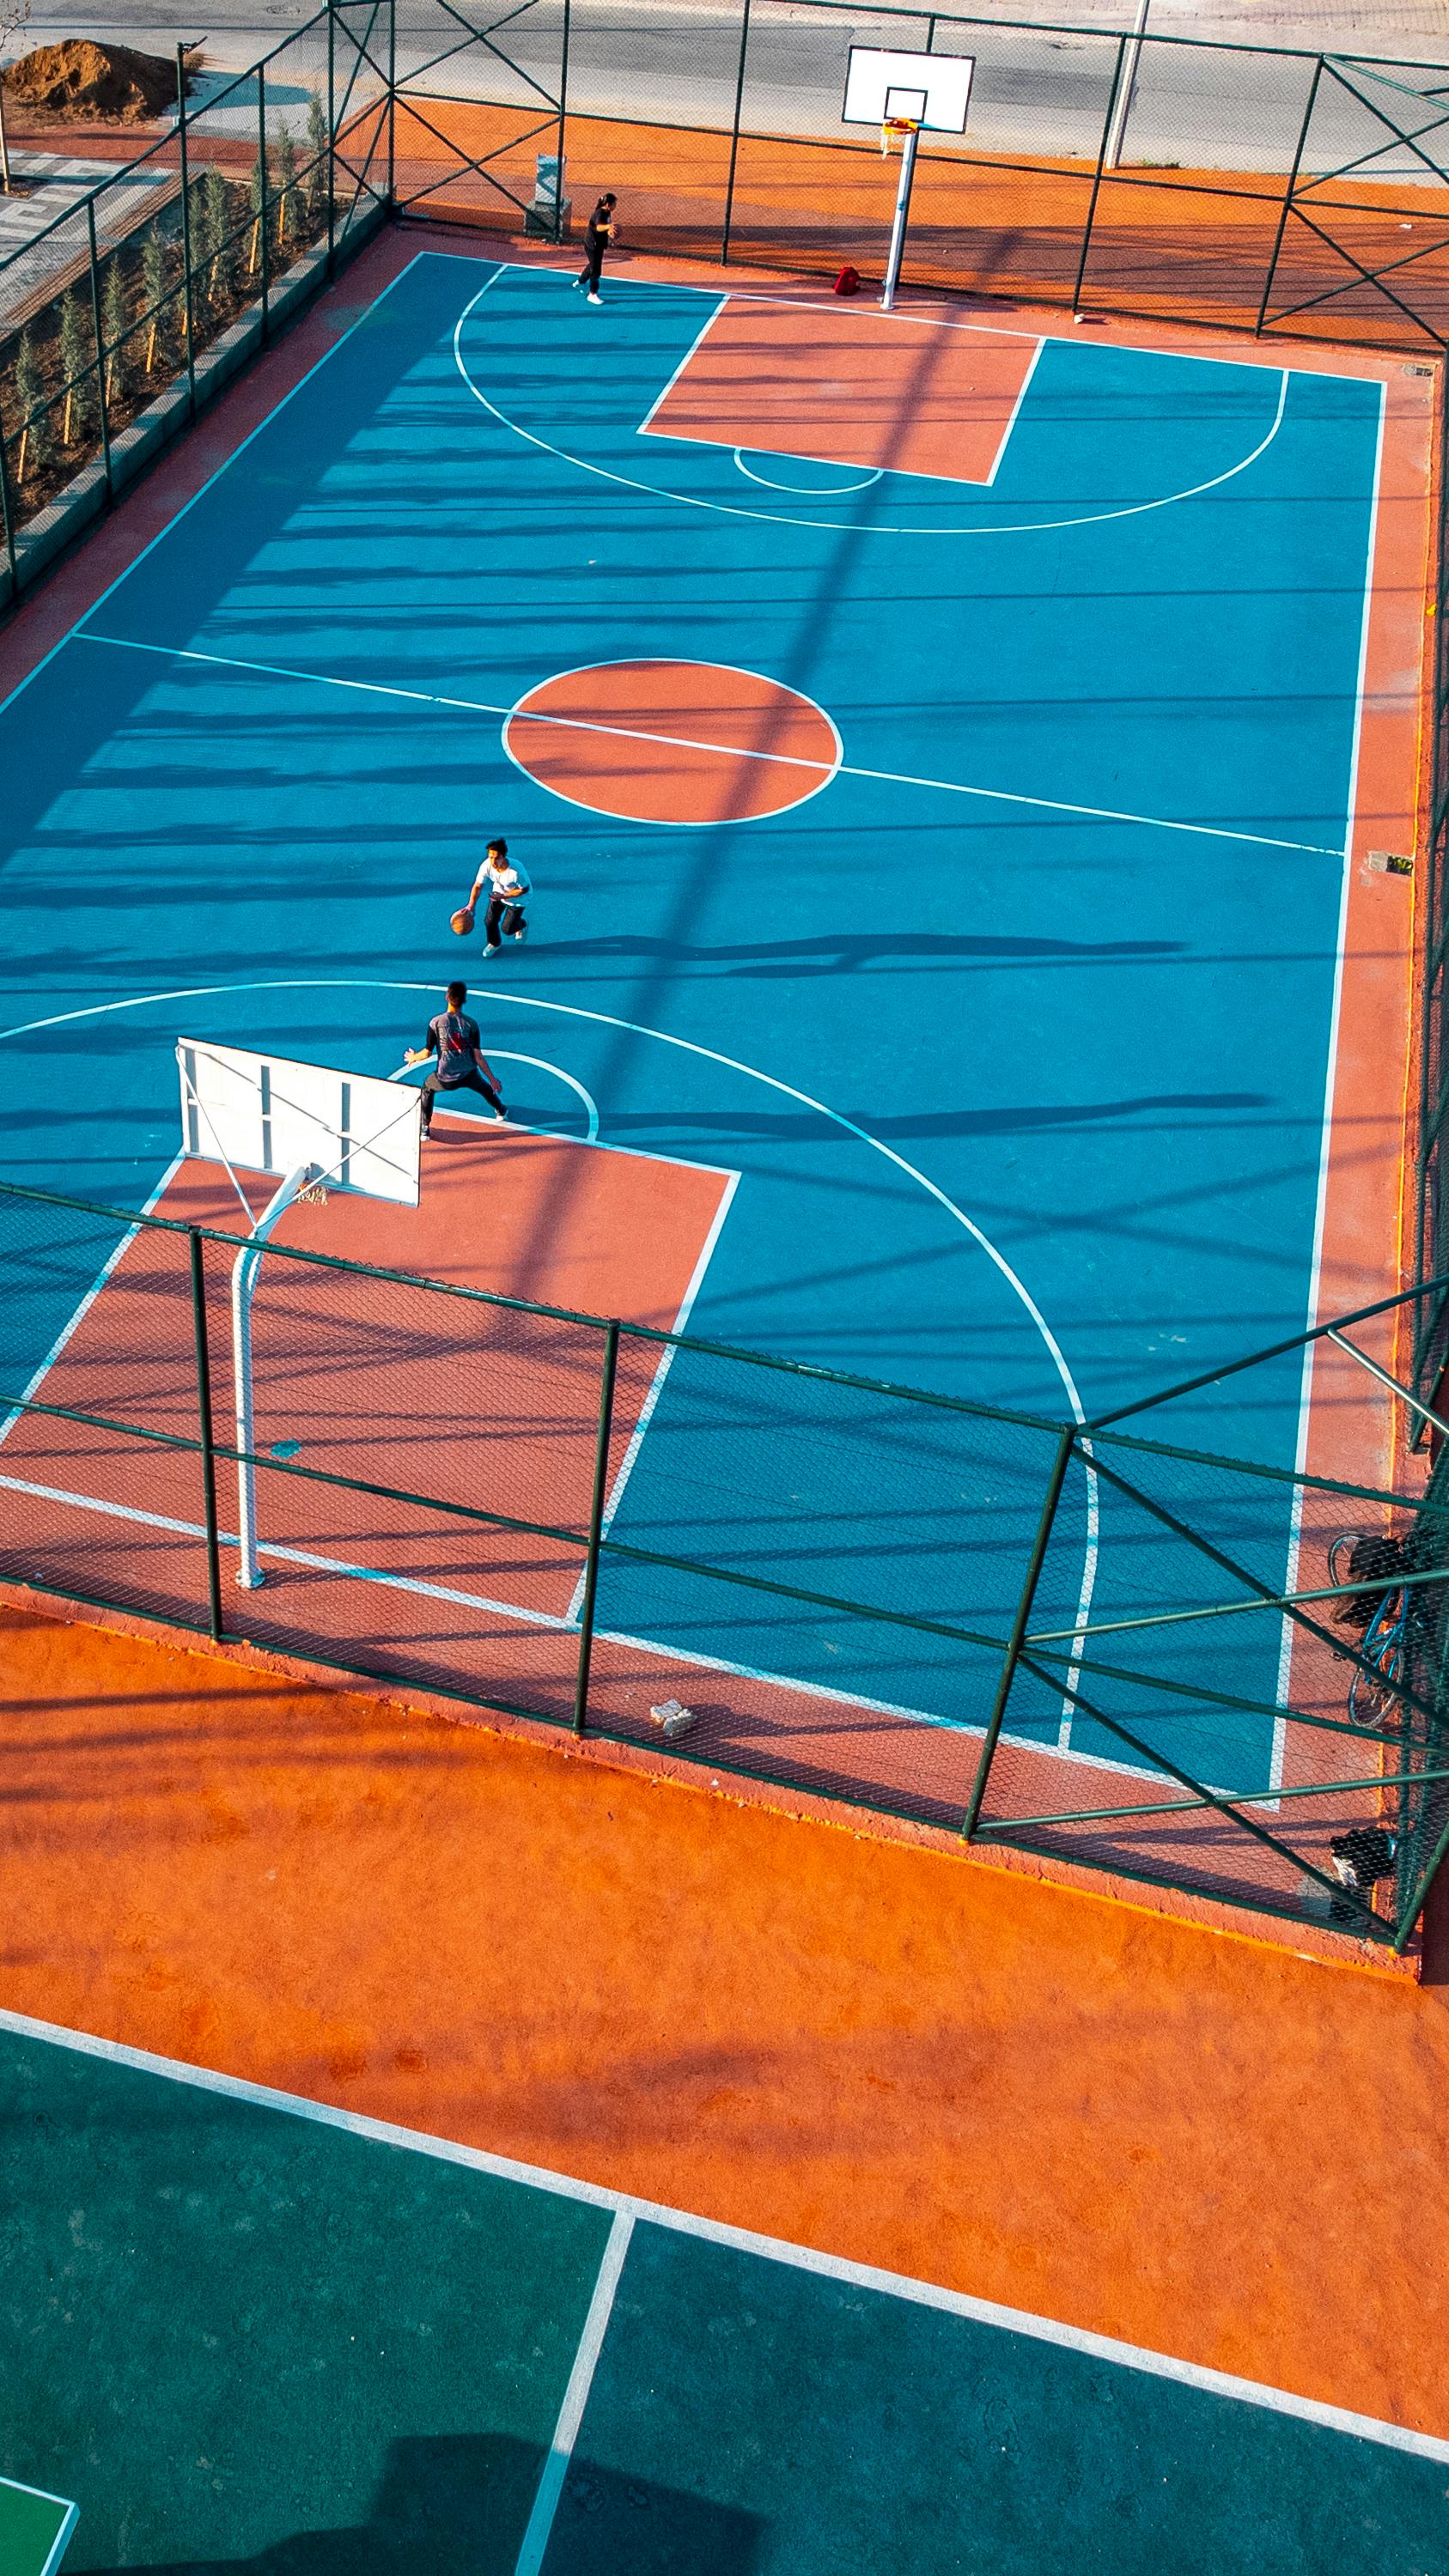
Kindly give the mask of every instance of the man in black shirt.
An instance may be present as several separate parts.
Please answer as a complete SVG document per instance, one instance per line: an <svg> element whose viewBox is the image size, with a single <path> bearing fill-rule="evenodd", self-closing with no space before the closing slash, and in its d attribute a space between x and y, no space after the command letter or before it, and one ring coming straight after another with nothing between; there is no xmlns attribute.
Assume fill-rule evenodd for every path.
<svg viewBox="0 0 1449 2576"><path fill-rule="evenodd" d="M423 1048L407 1052L406 1061L412 1065L434 1054L439 1060L422 1085L422 1134L429 1137L436 1093L472 1090L489 1101L496 1119L506 1118L506 1110L492 1070L481 1051L481 1036L477 1022L463 1010L468 990L463 982L452 982L447 989L447 1009L430 1020Z"/></svg>
<svg viewBox="0 0 1449 2576"><path fill-rule="evenodd" d="M602 300L599 290L604 252L612 243L614 231L614 210L617 201L614 193L605 193L597 202L586 226L585 235L586 265L576 282L577 287L588 287L587 301L599 305Z"/></svg>

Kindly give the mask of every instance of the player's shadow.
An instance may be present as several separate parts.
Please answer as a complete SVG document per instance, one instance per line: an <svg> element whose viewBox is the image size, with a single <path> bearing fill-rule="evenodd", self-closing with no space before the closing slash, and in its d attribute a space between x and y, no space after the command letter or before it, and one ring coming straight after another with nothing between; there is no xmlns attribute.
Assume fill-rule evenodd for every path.
<svg viewBox="0 0 1449 2576"><path fill-rule="evenodd" d="M545 2457L539 2447L499 2435L408 2437L392 2442L368 2520L362 2526L298 2533L246 2558L100 2561L85 2553L85 2501L68 2565L81 2576L251 2576L475 2576L514 2568ZM601 2468L576 2453L564 2483L546 2553L547 2576L752 2576L761 2566L765 2525L758 2516L640 2477ZM287 2462L258 2463L258 2483L269 2493L286 2486Z"/></svg>

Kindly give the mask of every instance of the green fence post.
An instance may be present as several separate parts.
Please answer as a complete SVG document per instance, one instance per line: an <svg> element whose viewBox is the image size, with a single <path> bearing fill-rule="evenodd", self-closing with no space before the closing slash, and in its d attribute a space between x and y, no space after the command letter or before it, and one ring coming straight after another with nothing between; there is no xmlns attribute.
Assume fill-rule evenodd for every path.
<svg viewBox="0 0 1449 2576"><path fill-rule="evenodd" d="M980 1817L989 1771L1003 1724L1064 1481L1078 1435L1075 1424L1064 1430L1057 1448L1019 1601L962 1829L965 1839L973 1837Z"/></svg>
<svg viewBox="0 0 1449 2576"><path fill-rule="evenodd" d="M387 125L387 205L390 212L395 211L395 119L396 97L396 0L390 0L388 16Z"/></svg>
<svg viewBox="0 0 1449 2576"><path fill-rule="evenodd" d="M206 1314L203 1244L200 1232L194 1226L189 1229L189 1245L206 1540L210 1634L216 1642L223 1637L222 1603L208 1332Z"/></svg>
<svg viewBox="0 0 1449 2576"><path fill-rule="evenodd" d="M111 449L106 382L106 354L104 346L97 252L97 238L93 195L87 197L89 276L95 352L100 435L108 503L114 506L115 490Z"/></svg>
<svg viewBox="0 0 1449 2576"><path fill-rule="evenodd" d="M14 604L20 596L16 539L14 488L11 483L7 458L3 412L0 412L0 517L3 517L6 556L9 581L9 604Z"/></svg>
<svg viewBox="0 0 1449 2576"><path fill-rule="evenodd" d="M269 338L269 176L267 147L264 63L257 66L258 105L257 187L258 201L258 239L260 259L261 334L264 347Z"/></svg>
<svg viewBox="0 0 1449 2576"><path fill-rule="evenodd" d="M607 1497L609 1451L620 1326L616 1319L606 1326L601 1382L598 1430L583 1598L580 1610L580 1641L573 1722L575 1735L583 1735L587 1707L602 1526Z"/></svg>
<svg viewBox="0 0 1449 2576"><path fill-rule="evenodd" d="M1116 60L1104 118L1073 292L1072 304L1074 313L1079 311L1098 200L1100 195L1109 143L1113 131L1118 99L1124 79L1129 37L1119 36Z"/></svg>
<svg viewBox="0 0 1449 2576"><path fill-rule="evenodd" d="M569 61L571 24L571 0L563 0L563 11L559 79L559 107L557 149L559 169L555 203L555 239L561 242L564 238L564 192Z"/></svg>
<svg viewBox="0 0 1449 2576"><path fill-rule="evenodd" d="M1315 104L1324 69L1324 58L1320 53L1315 66L1290 172L1285 190L1255 326L1255 334L1261 334L1266 324L1268 308L1288 219L1292 206L1303 155L1306 149Z"/></svg>
<svg viewBox="0 0 1449 2576"><path fill-rule="evenodd" d="M189 189L189 158L185 90L185 48L179 43L176 49L176 69L178 89L177 126L180 172L183 279L183 324L185 337L188 381L189 414L194 423L196 415L196 397L191 229L191 209Z"/></svg>
<svg viewBox="0 0 1449 2576"><path fill-rule="evenodd" d="M741 27L726 198L722 230L720 264L727 264L729 256L744 87L745 83L751 0L742 0Z"/></svg>
<svg viewBox="0 0 1449 2576"><path fill-rule="evenodd" d="M328 0L327 30L327 273L330 280L335 270L336 166L336 79L335 63L336 0Z"/></svg>

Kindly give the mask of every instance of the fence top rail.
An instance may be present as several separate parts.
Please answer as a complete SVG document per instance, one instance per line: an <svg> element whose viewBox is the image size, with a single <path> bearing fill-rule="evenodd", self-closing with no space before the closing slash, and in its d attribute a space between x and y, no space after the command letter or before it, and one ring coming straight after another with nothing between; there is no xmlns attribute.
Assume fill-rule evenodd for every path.
<svg viewBox="0 0 1449 2576"><path fill-rule="evenodd" d="M923 21L940 26L962 26L1006 33L1034 33L1115 47L1125 39L1132 44L1174 46L1205 52L1238 54L1379 68L1439 72L1449 83L1449 61L1397 56L1382 57L1337 47L1283 46L1171 33L1152 27L1139 34L1131 27L1086 27L1079 21L1022 20L953 11L878 0L864 13L856 0L751 0L752 7L774 6L786 15L840 14L856 21L866 15Z"/></svg>
<svg viewBox="0 0 1449 2576"><path fill-rule="evenodd" d="M1108 1428L1218 1382L1245 1369L1301 1349L1333 1333L1449 1288L1449 1273L1439 1273L1408 1288L1332 1318L1239 1359L1233 1360L1094 1418L1083 1427L1088 1434L1104 1433Z"/></svg>
<svg viewBox="0 0 1449 2576"><path fill-rule="evenodd" d="M60 213L0 258L0 278L32 255L37 247L63 226L85 217L109 192L132 181L137 170L176 141L176 128L168 127L91 188L75 197ZM181 116L189 126L206 115L283 52L332 17L334 11L325 5L242 71L230 77L225 87L204 103L187 111L184 100L180 102Z"/></svg>
<svg viewBox="0 0 1449 2576"><path fill-rule="evenodd" d="M493 1291L429 1279L425 1274L387 1268L271 1241L268 1257L336 1272L604 1333L616 1323L623 1335L659 1348L676 1349L1050 1436L1057 1441L1069 1430L1090 1455L1094 1445L1169 1457L1382 1506L1418 1511L1427 1498L1268 1465L1234 1455L1103 1430L1096 1421L1082 1425L802 1360ZM0 1199L58 1207L128 1229L198 1238L240 1253L250 1240L221 1229L13 1183L0 1183ZM1449 1275L1333 1320L1307 1334L1258 1352L1103 1420L1112 1422L1301 1346L1304 1342L1449 1284Z"/></svg>
<svg viewBox="0 0 1449 2576"><path fill-rule="evenodd" d="M698 1337L510 1295L431 1279L424 1274L385 1268L270 1240L267 1245L268 1256L333 1271L362 1276L413 1290L606 1332L616 1322L623 1335L661 1348L666 1346L1016 1427L1023 1427L1058 1438L1069 1426L1045 1416L991 1406L981 1402ZM224 1230L15 1184L0 1183L0 1198L61 1207L136 1231L149 1230L212 1241L241 1253L250 1241Z"/></svg>

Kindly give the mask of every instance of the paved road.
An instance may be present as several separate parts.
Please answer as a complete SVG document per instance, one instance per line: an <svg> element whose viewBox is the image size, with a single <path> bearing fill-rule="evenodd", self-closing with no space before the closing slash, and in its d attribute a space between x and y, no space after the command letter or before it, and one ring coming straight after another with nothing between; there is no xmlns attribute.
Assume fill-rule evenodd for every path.
<svg viewBox="0 0 1449 2576"><path fill-rule="evenodd" d="M737 75L739 12L718 0L573 0L569 99L577 110L729 125ZM1292 159L1309 73L1295 55L1239 57L1165 43L1145 48L1123 157L1130 162L1283 170ZM1101 32L1125 23L1119 0L1078 0L1069 31L1053 37L1009 25L965 29L955 42L978 57L971 132L984 148L1035 154L1095 155L1115 50ZM877 38L882 21L769 6L756 9L744 99L745 123L755 130L836 136L847 43ZM1282 48L1320 39L1366 51L1425 51L1449 61L1449 16L1441 0L1408 0L1394 13L1370 0L1322 0L1316 9L1279 0L1213 0L1212 17L1177 0L1156 0L1152 23L1164 33L1252 32ZM239 69L313 14L300 0L94 0L84 25L160 51L181 37L204 39L209 64ZM1308 167L1329 170L1387 141L1387 134L1331 79L1322 85ZM560 0L535 0L502 37L521 69L551 91L557 75ZM490 51L473 45L430 84L477 95L509 96L510 77ZM447 20L425 0L404 0L399 12L401 66L407 69L437 54ZM1423 177L1423 164L1406 152L1374 164L1370 176ZM33 38L76 31L78 20L36 16ZM943 27L940 47L956 50Z"/></svg>

